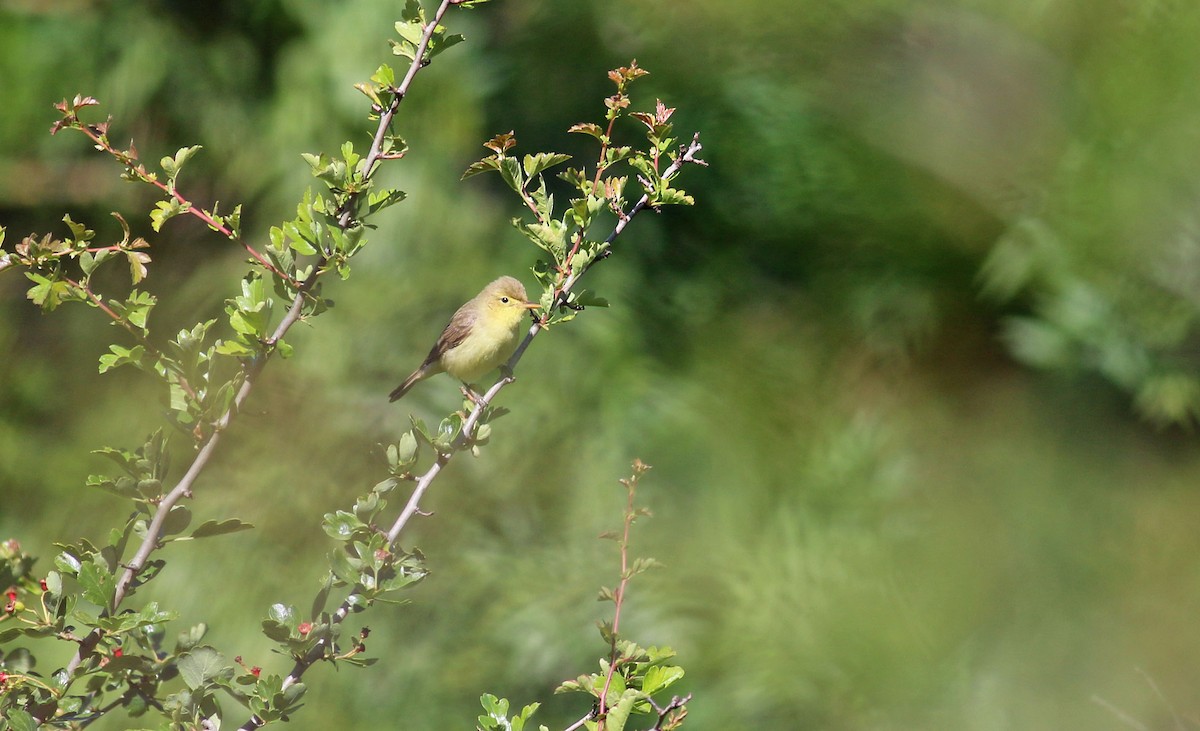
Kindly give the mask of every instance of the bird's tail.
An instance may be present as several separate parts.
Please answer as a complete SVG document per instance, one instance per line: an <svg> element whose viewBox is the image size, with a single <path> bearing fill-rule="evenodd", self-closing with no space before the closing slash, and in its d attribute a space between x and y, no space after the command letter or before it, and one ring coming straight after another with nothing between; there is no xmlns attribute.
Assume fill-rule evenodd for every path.
<svg viewBox="0 0 1200 731"><path fill-rule="evenodd" d="M415 371L389 394L389 401L394 402L404 396L413 385L424 378L429 375L425 369L422 368Z"/></svg>

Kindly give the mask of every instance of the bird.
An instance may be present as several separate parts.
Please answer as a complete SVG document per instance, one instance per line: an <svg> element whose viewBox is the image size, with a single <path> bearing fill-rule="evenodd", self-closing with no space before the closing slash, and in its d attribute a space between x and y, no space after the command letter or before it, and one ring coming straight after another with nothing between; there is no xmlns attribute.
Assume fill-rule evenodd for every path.
<svg viewBox="0 0 1200 731"><path fill-rule="evenodd" d="M402 397L418 382L439 373L446 372L463 382L468 399L474 394L469 384L508 361L518 345L522 319L526 312L540 307L539 303L527 301L526 290L520 281L510 276L503 276L488 284L479 294L464 304L455 312L421 365L389 394L389 401L394 402Z"/></svg>

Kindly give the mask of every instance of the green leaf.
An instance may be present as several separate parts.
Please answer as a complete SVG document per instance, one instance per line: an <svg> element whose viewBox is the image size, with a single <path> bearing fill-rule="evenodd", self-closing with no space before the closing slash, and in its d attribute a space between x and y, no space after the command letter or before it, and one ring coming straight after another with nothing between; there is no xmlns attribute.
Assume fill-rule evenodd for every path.
<svg viewBox="0 0 1200 731"><path fill-rule="evenodd" d="M147 276L148 272L146 264L150 263L151 259L150 255L144 252L136 251L125 251L124 253L127 258L130 269L131 280L134 285L138 284Z"/></svg>
<svg viewBox="0 0 1200 731"><path fill-rule="evenodd" d="M432 38L428 49L427 58L431 59L442 52L466 40L463 34L456 34L444 35L442 26L438 26Z"/></svg>
<svg viewBox="0 0 1200 731"><path fill-rule="evenodd" d="M111 309L129 323L145 332L147 328L148 317L152 309L157 304L157 299L149 293L133 289L125 301L109 300L109 305Z"/></svg>
<svg viewBox="0 0 1200 731"><path fill-rule="evenodd" d="M70 576L77 576L83 566L80 561L76 556L65 551L58 554L55 558L55 565L63 573Z"/></svg>
<svg viewBox="0 0 1200 731"><path fill-rule="evenodd" d="M61 280L52 280L42 275L32 272L25 272L25 276L36 284L27 291L27 297L45 311L52 311L62 302L74 298L74 289L70 284Z"/></svg>
<svg viewBox="0 0 1200 731"><path fill-rule="evenodd" d="M609 301L605 298L597 296L587 290L582 290L577 293L572 293L571 303L586 307L601 307L606 308L610 306Z"/></svg>
<svg viewBox="0 0 1200 731"><path fill-rule="evenodd" d="M83 590L84 598L89 602L100 607L107 607L111 601L113 591L115 587L115 582L112 575L103 564L99 556L95 556L92 560L81 564L77 578Z"/></svg>
<svg viewBox="0 0 1200 731"><path fill-rule="evenodd" d="M509 703L507 699L498 698L491 694L484 694L480 699L481 704L485 711L493 718L506 718L508 713Z"/></svg>
<svg viewBox="0 0 1200 731"><path fill-rule="evenodd" d="M294 607L280 603L275 603L269 609L269 618L273 621L285 626L292 627L297 626L297 614Z"/></svg>
<svg viewBox="0 0 1200 731"><path fill-rule="evenodd" d="M571 126L568 130L569 133L580 133L587 134L594 137L599 141L604 143L606 135L599 125L592 123L579 123Z"/></svg>
<svg viewBox="0 0 1200 731"><path fill-rule="evenodd" d="M522 178L520 165L516 159L511 157L506 157L499 160L499 171L502 178L506 184L515 191L520 192L523 190L525 182Z"/></svg>
<svg viewBox="0 0 1200 731"><path fill-rule="evenodd" d="M567 242L567 229L560 221L551 220L549 224L531 223L524 223L515 218L519 224L519 228L532 242L558 259L565 254Z"/></svg>
<svg viewBox="0 0 1200 731"><path fill-rule="evenodd" d="M397 463L400 465L408 465L416 461L419 446L416 438L410 430L402 435L397 444Z"/></svg>
<svg viewBox="0 0 1200 731"><path fill-rule="evenodd" d="M410 421L413 426L412 434L425 442L432 445L432 440L429 433L428 428L424 421L418 417L410 414Z"/></svg>
<svg viewBox="0 0 1200 731"><path fill-rule="evenodd" d="M653 207L657 207L667 205L694 205L694 201L693 197L678 189L666 187L653 196L649 204Z"/></svg>
<svg viewBox="0 0 1200 731"><path fill-rule="evenodd" d="M324 531L332 538L345 541L351 539L357 532L366 528L366 524L351 512L339 510L334 513L328 513L324 516L323 527Z"/></svg>
<svg viewBox="0 0 1200 731"><path fill-rule="evenodd" d="M206 682L222 673L226 668L223 656L216 649L206 646L202 646L191 650L178 661L178 668L182 679L190 689L195 690L203 686Z"/></svg>
<svg viewBox="0 0 1200 731"><path fill-rule="evenodd" d="M623 731L635 704L643 695L635 689L627 689L621 695L617 703L609 708L605 721L605 731ZM620 676L614 674L614 680Z"/></svg>
<svg viewBox="0 0 1200 731"><path fill-rule="evenodd" d="M124 365L142 366L145 353L144 347L140 345L128 348L117 345L109 345L110 353L102 355L99 360L99 373L104 373L114 368Z"/></svg>
<svg viewBox="0 0 1200 731"><path fill-rule="evenodd" d="M156 202L155 208L150 215L153 229L158 233L167 220L186 212L191 208L190 203L180 203L175 197L170 199Z"/></svg>
<svg viewBox="0 0 1200 731"><path fill-rule="evenodd" d="M386 64L381 64L372 76L370 80L381 86L390 88L395 85L395 77L393 69Z"/></svg>
<svg viewBox="0 0 1200 731"><path fill-rule="evenodd" d="M636 558L628 569L626 578L643 573L648 570L655 568L661 568L662 564L654 558Z"/></svg>
<svg viewBox="0 0 1200 731"><path fill-rule="evenodd" d="M563 163L571 159L570 155L558 153L538 153L525 155L523 161L523 167L526 177L532 178L545 170Z"/></svg>
<svg viewBox="0 0 1200 731"><path fill-rule="evenodd" d="M206 521L199 526L191 533L189 537L195 539L217 536L253 529L254 525L235 519L227 519L220 521L210 520Z"/></svg>
<svg viewBox="0 0 1200 731"><path fill-rule="evenodd" d="M339 549L334 549L330 554L330 569L334 577L344 584L353 584L357 582L359 578L359 566L354 562L350 558L346 551Z"/></svg>
<svg viewBox="0 0 1200 731"><path fill-rule="evenodd" d="M179 149L176 153L173 158L163 157L160 161L160 165L169 180L174 180L186 162L198 152L203 146L196 145Z"/></svg>
<svg viewBox="0 0 1200 731"><path fill-rule="evenodd" d="M462 425L462 417L457 414L452 414L440 422L437 435L433 441L434 446L444 451L448 451L461 431Z"/></svg>
<svg viewBox="0 0 1200 731"><path fill-rule="evenodd" d="M95 231L88 229L82 224L75 222L68 213L61 219L65 222L72 233L72 238L70 243L77 244L83 244L95 238Z"/></svg>
<svg viewBox="0 0 1200 731"><path fill-rule="evenodd" d="M113 616L101 617L96 625L108 633L115 634L127 633L137 629L163 624L177 618L179 613L161 610L157 602L151 602L139 612L126 612Z"/></svg>
<svg viewBox="0 0 1200 731"><path fill-rule="evenodd" d="M500 165L499 159L494 157L487 157L470 164L459 180L464 180L478 174L489 171L500 171Z"/></svg>
<svg viewBox="0 0 1200 731"><path fill-rule="evenodd" d="M616 147L611 147L605 150L604 159L604 167L606 168L628 158L632 152L632 148L625 146L620 146Z"/></svg>
<svg viewBox="0 0 1200 731"><path fill-rule="evenodd" d="M394 189L383 189L379 190L370 191L367 196L367 209L363 216L364 217L375 214L405 199L407 194L403 191Z"/></svg>
<svg viewBox="0 0 1200 731"><path fill-rule="evenodd" d="M214 347L214 352L235 357L247 357L256 355L256 351L248 346L240 342L232 340L218 341Z"/></svg>
<svg viewBox="0 0 1200 731"><path fill-rule="evenodd" d="M652 695L667 688L682 678L685 674L683 668L675 666L656 666L648 669L643 677L642 690L646 695Z"/></svg>
<svg viewBox="0 0 1200 731"><path fill-rule="evenodd" d="M573 168L569 168L558 174L558 177L579 190L586 195L591 193L592 187L591 180L584 171Z"/></svg>
<svg viewBox="0 0 1200 731"><path fill-rule="evenodd" d="M200 623L178 634L176 638L175 653L178 654L188 651L195 647L200 643L207 632L207 624Z"/></svg>
<svg viewBox="0 0 1200 731"><path fill-rule="evenodd" d="M18 708L8 708L6 720L9 728L13 731L36 731L38 725L29 713L22 709Z"/></svg>

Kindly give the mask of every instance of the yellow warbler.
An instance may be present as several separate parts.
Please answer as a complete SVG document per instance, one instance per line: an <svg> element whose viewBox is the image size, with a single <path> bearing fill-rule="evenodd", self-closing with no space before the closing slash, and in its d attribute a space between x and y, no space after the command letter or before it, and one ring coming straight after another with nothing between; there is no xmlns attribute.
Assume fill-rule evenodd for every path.
<svg viewBox="0 0 1200 731"><path fill-rule="evenodd" d="M438 373L447 372L465 384L474 381L506 362L514 352L519 342L523 316L528 310L540 307L538 303L527 301L526 291L521 282L511 276L503 276L490 283L477 295L456 311L422 364L395 389L390 393L390 401L395 401L402 397L415 383Z"/></svg>

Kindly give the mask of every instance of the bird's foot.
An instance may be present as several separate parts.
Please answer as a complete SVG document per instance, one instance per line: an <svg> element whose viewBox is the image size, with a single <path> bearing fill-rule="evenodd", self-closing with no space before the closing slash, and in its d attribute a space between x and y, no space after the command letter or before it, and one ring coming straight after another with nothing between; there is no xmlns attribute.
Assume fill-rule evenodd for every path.
<svg viewBox="0 0 1200 731"><path fill-rule="evenodd" d="M463 383L460 389L461 392L467 400L477 405L481 405L483 402L483 397L474 390L470 384Z"/></svg>

